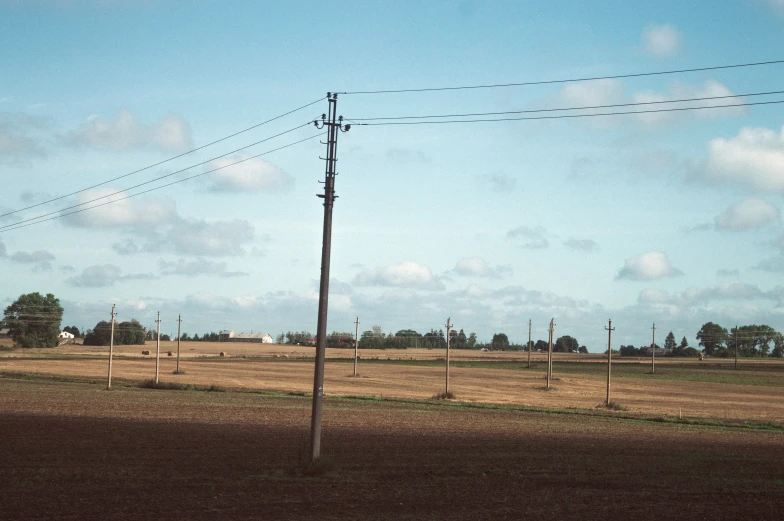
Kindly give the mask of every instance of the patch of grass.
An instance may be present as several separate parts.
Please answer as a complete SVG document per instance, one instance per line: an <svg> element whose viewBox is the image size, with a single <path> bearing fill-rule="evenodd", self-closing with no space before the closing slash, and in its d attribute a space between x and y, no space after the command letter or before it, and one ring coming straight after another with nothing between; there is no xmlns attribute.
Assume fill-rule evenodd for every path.
<svg viewBox="0 0 784 521"><path fill-rule="evenodd" d="M179 375L185 374L185 371L181 370L174 370L172 373L172 374Z"/></svg>
<svg viewBox="0 0 784 521"><path fill-rule="evenodd" d="M225 388L217 385L203 386L181 383L159 381L157 384L152 378L138 383L136 387L148 389L171 390L177 390L186 391L191 390L195 391L216 392L226 392Z"/></svg>
<svg viewBox="0 0 784 521"><path fill-rule="evenodd" d="M170 382L164 382L162 381L156 382L152 379L148 379L138 383L139 388L153 389L172 390L188 390L188 385L186 384Z"/></svg>
<svg viewBox="0 0 784 521"><path fill-rule="evenodd" d="M617 402L612 401L607 404L603 403L598 405L597 408L604 408L609 410L620 411L624 411L628 410L628 408Z"/></svg>
<svg viewBox="0 0 784 521"><path fill-rule="evenodd" d="M546 391L552 391L556 390L556 388L552 386L548 387L545 385L546 386L541 386L536 388L536 389Z"/></svg>
<svg viewBox="0 0 784 521"><path fill-rule="evenodd" d="M5 351L9 352L14 350L15 349L11 346L4 345L0 345L0 351Z"/></svg>
<svg viewBox="0 0 784 521"><path fill-rule="evenodd" d="M456 395L454 393L450 392L446 392L438 394L437 394L432 397L432 399L437 400L452 400L456 399Z"/></svg>
<svg viewBox="0 0 784 521"><path fill-rule="evenodd" d="M334 460L322 456L315 461L310 463L302 468L302 474L309 477L319 477L331 474L337 470L337 466Z"/></svg>

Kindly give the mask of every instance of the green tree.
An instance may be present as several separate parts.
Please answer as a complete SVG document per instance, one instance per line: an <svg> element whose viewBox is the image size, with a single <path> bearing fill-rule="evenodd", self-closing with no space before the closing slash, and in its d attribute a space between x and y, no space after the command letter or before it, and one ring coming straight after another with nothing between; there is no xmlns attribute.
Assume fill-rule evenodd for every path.
<svg viewBox="0 0 784 521"><path fill-rule="evenodd" d="M673 354L675 353L677 346L676 342L675 337L671 330L665 338L664 347L665 349L669 349L669 352Z"/></svg>
<svg viewBox="0 0 784 521"><path fill-rule="evenodd" d="M578 352L579 353L583 354L587 354L588 352L587 347L583 345L579 347Z"/></svg>
<svg viewBox="0 0 784 521"><path fill-rule="evenodd" d="M44 296L37 292L21 295L17 300L6 308L4 312L4 321L9 330L9 334L13 340L15 345L19 347L56 347L58 343L57 335L59 334L63 311L58 299L51 293Z"/></svg>
<svg viewBox="0 0 784 521"><path fill-rule="evenodd" d="M579 348L579 342L574 338L568 335L564 335L557 339L554 345L553 350L557 352L577 352Z"/></svg>
<svg viewBox="0 0 784 521"><path fill-rule="evenodd" d="M507 335L503 333L494 334L491 343L491 349L496 350L505 350L509 348L509 341Z"/></svg>
<svg viewBox="0 0 784 521"><path fill-rule="evenodd" d="M472 332L469 336L467 342L467 346L469 349L473 349L477 344L477 337L476 333Z"/></svg>
<svg viewBox="0 0 784 521"><path fill-rule="evenodd" d="M539 351L546 352L548 349L548 342L543 340L537 340L534 346L535 351Z"/></svg>
<svg viewBox="0 0 784 521"><path fill-rule="evenodd" d="M699 341L699 344L704 350L707 355L713 355L716 351L724 348L726 344L728 334L726 329L717 324L710 322L704 324L698 332L696 337Z"/></svg>

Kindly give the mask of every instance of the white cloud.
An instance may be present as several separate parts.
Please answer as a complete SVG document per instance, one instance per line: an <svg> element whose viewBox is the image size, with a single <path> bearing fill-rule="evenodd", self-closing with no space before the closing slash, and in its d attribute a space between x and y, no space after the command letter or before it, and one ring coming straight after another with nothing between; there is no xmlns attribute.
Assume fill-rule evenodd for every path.
<svg viewBox="0 0 784 521"><path fill-rule="evenodd" d="M46 126L43 120L23 113L0 112L0 159L7 159L14 161L34 156L44 156L45 154L38 132Z"/></svg>
<svg viewBox="0 0 784 521"><path fill-rule="evenodd" d="M531 249L543 249L549 247L549 242L545 236L545 230L541 227L533 227L521 226L507 232L506 237L509 239L514 241L524 248Z"/></svg>
<svg viewBox="0 0 784 521"><path fill-rule="evenodd" d="M652 251L627 259L624 266L619 272L616 279L640 280L653 280L668 277L683 275L681 271L671 266L665 252Z"/></svg>
<svg viewBox="0 0 784 521"><path fill-rule="evenodd" d="M752 268L756 270L769 272L774 273L780 273L784 274L784 256L777 257L772 257L761 261Z"/></svg>
<svg viewBox="0 0 784 521"><path fill-rule="evenodd" d="M198 259L191 261L187 261L182 258L175 262L162 260L158 261L163 275L174 275L189 276L210 275L224 277L247 276L249 273L234 271L226 271L226 263L210 261L203 259Z"/></svg>
<svg viewBox="0 0 784 521"><path fill-rule="evenodd" d="M118 151L140 149L153 149L168 152L179 152L192 148L191 130L187 122L181 117L177 115L167 115L158 122L153 124L146 124L137 120L135 116L128 110L121 110L115 120L105 120L98 117L92 117L81 129L69 133L63 138L66 143L76 146L85 146L98 150Z"/></svg>
<svg viewBox="0 0 784 521"><path fill-rule="evenodd" d="M715 138L709 142L707 158L703 167L705 177L710 180L734 182L747 185L759 191L773 193L784 193L784 126L780 133L764 128L752 128L744 127L734 138Z"/></svg>
<svg viewBox="0 0 784 521"><path fill-rule="evenodd" d="M178 221L175 225L170 228L166 235L165 245L160 246L164 250L169 244L173 247L175 253L187 255L224 256L234 256L244 254L243 245L254 238L255 229L248 221L236 219L229 221L210 221L192 219Z"/></svg>
<svg viewBox="0 0 784 521"><path fill-rule="evenodd" d="M715 217L716 228L722 230L738 231L759 228L779 220L779 212L777 208L771 204L763 200L755 198L747 198L742 201L733 205L719 215Z"/></svg>
<svg viewBox="0 0 784 521"><path fill-rule="evenodd" d="M508 193L513 191L516 187L517 181L515 178L499 173L493 173L495 174L483 175L481 178L482 181L488 184L493 191L501 193Z"/></svg>
<svg viewBox="0 0 784 521"><path fill-rule="evenodd" d="M642 40L646 50L651 54L658 57L664 57L674 55L680 50L682 37L680 32L674 27L668 24L656 25L658 24L650 24L644 30L642 36Z"/></svg>
<svg viewBox="0 0 784 521"><path fill-rule="evenodd" d="M156 277L150 273L122 275L122 270L117 266L109 264L103 265L96 265L85 268L80 275L68 278L66 282L78 287L108 287L113 286L115 282L130 280L150 280Z"/></svg>
<svg viewBox="0 0 784 521"><path fill-rule="evenodd" d="M511 273L511 268L507 266L499 266L491 267L482 257L467 257L459 260L452 271L458 275L472 277L495 278L501 278Z"/></svg>
<svg viewBox="0 0 784 521"><path fill-rule="evenodd" d="M111 204L107 204L85 211L65 216L63 220L67 225L88 228L121 228L125 227L136 228L158 227L171 223L176 217L176 211L175 204L171 201L146 196L141 199L121 199L128 194L122 193L113 196L119 189L103 187L97 189L89 190L77 196L76 203L84 205L64 212L78 210L113 201Z"/></svg>
<svg viewBox="0 0 784 521"><path fill-rule="evenodd" d="M245 159L243 156L234 156L230 158L222 158L211 162L211 168L221 168L210 174L211 183L210 190L214 192L243 192L267 190L278 190L286 188L293 184L293 178L282 171L274 165L259 158L248 159L243 162L233 166L227 166Z"/></svg>
<svg viewBox="0 0 784 521"><path fill-rule="evenodd" d="M681 120L687 117L694 117L706 119L742 115L746 112L744 106L719 109L685 111L665 111L676 106L665 102L671 100L696 100L677 106L700 107L743 104L743 100L735 95L728 87L714 80L710 80L697 84L674 82L669 85L666 91L639 91L628 94L622 81L611 79L604 79L572 83L563 88L556 98L556 103L563 107L607 107L581 112L586 114L603 113L610 111L639 112L628 116L631 120L647 125L667 123ZM597 128L613 128L630 121L623 118L612 118L598 117L586 119L588 124ZM628 106L633 103L648 105ZM718 97L722 99L702 99Z"/></svg>
<svg viewBox="0 0 784 521"><path fill-rule="evenodd" d="M593 253L599 251L599 245L595 241L588 239L576 239L571 237L563 243L568 248L575 250L589 253Z"/></svg>
<svg viewBox="0 0 784 521"><path fill-rule="evenodd" d="M359 286L375 286L396 287L429 290L444 290L444 285L432 272L429 267L410 261L405 261L398 264L368 270L358 273L352 283Z"/></svg>
<svg viewBox="0 0 784 521"><path fill-rule="evenodd" d="M18 251L10 256L11 261L23 264L33 264L33 271L37 272L42 271L52 271L52 266L51 262L55 260L55 257L52 253L45 250L39 250L31 252Z"/></svg>

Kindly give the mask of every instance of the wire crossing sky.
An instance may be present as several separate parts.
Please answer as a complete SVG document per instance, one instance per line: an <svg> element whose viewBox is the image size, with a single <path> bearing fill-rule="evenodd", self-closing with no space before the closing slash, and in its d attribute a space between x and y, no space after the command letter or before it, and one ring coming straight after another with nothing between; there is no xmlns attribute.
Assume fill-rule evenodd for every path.
<svg viewBox="0 0 784 521"><path fill-rule="evenodd" d="M324 144L309 126L327 110L326 92L339 92L337 110L354 128L339 139L328 329L353 333L354 320L383 331L443 329L446 319L485 342L501 331L514 343L526 342L531 319L534 341L547 338L547 326L554 317L556 337L569 334L594 352L605 351L607 319L612 318L614 344L641 346L650 342L651 325L697 347L696 331L709 320L726 328L764 324L784 331L784 233L781 216L784 187L784 118L781 76L784 16L780 2L766 0L695 3L606 1L600 8L575 1L533 6L517 2L374 2L277 6L241 0L233 3L113 2L78 0L71 2L6 3L0 6L3 81L0 85L0 172L6 182L0 204L0 264L6 281L0 295L6 306L24 292L54 293L64 305L64 324L90 328L108 317L113 303L122 319L151 324L160 309L165 329L181 314L190 334L228 329L260 332L315 331L320 256ZM351 40L313 38L325 27L351 27Z"/></svg>

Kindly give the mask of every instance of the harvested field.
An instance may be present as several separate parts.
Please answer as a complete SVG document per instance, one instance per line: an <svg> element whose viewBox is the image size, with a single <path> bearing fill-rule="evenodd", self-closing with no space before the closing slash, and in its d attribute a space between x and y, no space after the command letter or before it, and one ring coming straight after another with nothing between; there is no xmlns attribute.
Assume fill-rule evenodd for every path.
<svg viewBox="0 0 784 521"><path fill-rule="evenodd" d="M743 360L740 370L733 370L731 361L662 361L655 375L648 374L650 365L635 359L614 364L612 399L631 413L663 415L673 417L741 419L784 423L784 363L779 360ZM606 366L596 356L566 355L555 357L553 389L544 391L544 365L535 358L534 368L527 369L520 353L484 353L473 351L456 358L451 368L450 389L460 401L532 407L593 409L605 400ZM160 380L206 386L308 393L312 390L313 375L312 348L266 345L266 358L237 356L201 358L192 356L181 361L182 374L174 375L176 360L163 356L160 361ZM400 360L368 360L368 352L360 363L359 378L351 377L352 365L348 358L339 358L348 350L330 350L325 377L325 391L328 395L351 396L380 396L388 398L426 399L444 391L444 362L422 357L433 353L428 350L409 350L381 351L399 356ZM94 353L75 353L83 346L72 346L64 350L19 350L0 356L0 371L66 375L100 379L106 377L107 359ZM155 373L154 348L151 356L141 356L141 346L131 346L138 355L117 357L113 369L113 378L136 381L152 378ZM259 351L261 345L240 345ZM212 348L206 347L201 356Z"/></svg>
<svg viewBox="0 0 784 521"><path fill-rule="evenodd" d="M784 507L784 435L782 431L660 423L600 416L467 408L456 405L371 402L330 398L325 401L323 452L326 464L312 472L304 471L310 413L309 398L265 396L249 393L148 390L121 386L108 393L98 385L9 378L0 378L0 418L5 440L4 458L0 462L0 519L314 519L556 519L779 519Z"/></svg>

